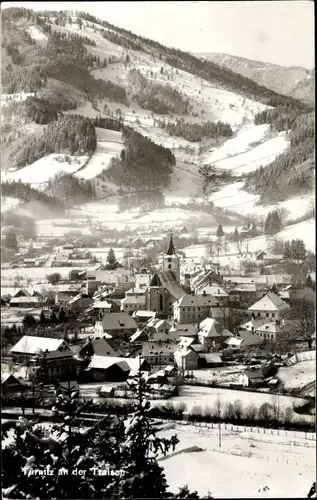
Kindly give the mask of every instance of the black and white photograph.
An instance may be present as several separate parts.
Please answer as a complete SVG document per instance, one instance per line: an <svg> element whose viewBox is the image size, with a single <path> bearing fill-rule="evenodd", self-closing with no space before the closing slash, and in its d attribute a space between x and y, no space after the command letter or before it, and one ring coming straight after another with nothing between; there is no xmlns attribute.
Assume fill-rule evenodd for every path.
<svg viewBox="0 0 317 500"><path fill-rule="evenodd" d="M316 498L316 372L315 63L314 2L306 0L264 1L134 1L2 2L1 10L1 478L3 500L78 500Z"/></svg>

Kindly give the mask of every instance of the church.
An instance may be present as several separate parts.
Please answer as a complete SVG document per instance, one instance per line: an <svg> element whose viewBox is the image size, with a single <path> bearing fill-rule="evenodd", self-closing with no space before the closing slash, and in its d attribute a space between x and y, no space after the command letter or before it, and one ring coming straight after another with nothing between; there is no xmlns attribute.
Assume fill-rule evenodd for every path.
<svg viewBox="0 0 317 500"><path fill-rule="evenodd" d="M157 313L158 318L159 317L165 318L173 315L173 303L177 300L186 295L186 291L182 287L180 283L180 257L176 254L171 235L169 246L167 253L163 256L162 270L153 275L146 293L146 305L147 309Z"/></svg>

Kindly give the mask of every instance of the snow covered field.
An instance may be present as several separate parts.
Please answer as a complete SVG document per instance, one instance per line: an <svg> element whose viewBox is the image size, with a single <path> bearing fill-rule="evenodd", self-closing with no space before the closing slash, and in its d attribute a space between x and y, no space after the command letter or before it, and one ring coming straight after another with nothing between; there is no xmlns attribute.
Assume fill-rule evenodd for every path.
<svg viewBox="0 0 317 500"><path fill-rule="evenodd" d="M88 159L88 156L72 156L61 154L49 154L38 160L32 164L13 172L7 172L2 175L4 181L19 181L31 184L31 186L37 189L42 189L46 187L48 181L60 173L73 174L83 166Z"/></svg>
<svg viewBox="0 0 317 500"><path fill-rule="evenodd" d="M7 286L12 287L16 276L21 276L24 280L25 284L27 279L29 278L33 284L41 282L42 283L47 283L46 276L49 274L55 273L59 273L62 279L68 278L69 272L74 269L78 269L75 265L70 267L44 267L28 268L6 269L1 269L1 284L3 288ZM96 269L97 265L93 266L90 266L86 268L89 271Z"/></svg>
<svg viewBox="0 0 317 500"><path fill-rule="evenodd" d="M170 428L160 432L161 437L169 438L176 433L180 441L176 448L175 452L196 446L203 451L181 453L158 462L165 470L168 483L172 492L177 492L180 486L187 484L190 490L197 490L199 496L204 496L209 492L216 498L259 498L265 496L269 498L305 498L315 478L316 468L315 441L302 439L291 436L264 435L248 431L240 433L222 428L222 445L219 449L218 438L218 429L211 430L189 426L175 425L174 429ZM261 486L268 486L269 490L265 493L257 492Z"/></svg>
<svg viewBox="0 0 317 500"><path fill-rule="evenodd" d="M238 175L252 172L261 166L265 166L272 162L277 156L285 151L290 146L285 135L280 134L276 137L268 139L256 146L252 146L252 142L258 142L261 134L264 138L268 125L259 125L245 129L238 132L236 137L227 141L219 148L214 151L203 156L201 160L201 164L214 164L215 167L227 170L233 170L234 175Z"/></svg>
<svg viewBox="0 0 317 500"><path fill-rule="evenodd" d="M285 221L294 220L303 216L309 211L314 203L315 199L314 193L299 196L295 196L279 203L263 205L257 204L260 198L260 195L251 194L244 190L244 182L239 181L223 187L209 196L209 201L212 201L216 207L226 208L247 215L249 214L260 217L260 216L264 217L271 211L277 209L282 209L284 214L283 216Z"/></svg>
<svg viewBox="0 0 317 500"><path fill-rule="evenodd" d="M53 220L37 220L36 225L37 235L41 237L62 237L69 232L78 233L78 235L91 235L91 229L88 224L84 224L79 227L72 226L71 223L67 226L55 226Z"/></svg>
<svg viewBox="0 0 317 500"><path fill-rule="evenodd" d="M175 405L183 401L186 405L186 411L190 412L194 406L200 406L202 410L214 407L219 398L223 408L227 403L231 403L239 399L244 407L253 404L259 408L262 404L267 403L272 404L273 399L272 394L266 393L261 393L249 391L242 391L229 389L194 386L187 386L185 385L180 387L180 395L172 398L169 400ZM296 406L300 406L305 403L305 399L301 398L296 398L282 395L284 396L279 396L279 407L282 409L293 406L293 402ZM155 404L163 405L167 402L163 400L156 400ZM293 414L295 419L296 414Z"/></svg>
<svg viewBox="0 0 317 500"><path fill-rule="evenodd" d="M121 132L104 129L96 127L97 143L97 148L85 167L77 172L74 176L84 179L92 179L109 167L111 158L120 155L123 148L122 137Z"/></svg>
<svg viewBox="0 0 317 500"><path fill-rule="evenodd" d="M286 389L291 389L295 388L299 389L312 382L316 379L316 360L306 360L298 363L292 366L285 367L281 367L278 373L278 377L283 383Z"/></svg>

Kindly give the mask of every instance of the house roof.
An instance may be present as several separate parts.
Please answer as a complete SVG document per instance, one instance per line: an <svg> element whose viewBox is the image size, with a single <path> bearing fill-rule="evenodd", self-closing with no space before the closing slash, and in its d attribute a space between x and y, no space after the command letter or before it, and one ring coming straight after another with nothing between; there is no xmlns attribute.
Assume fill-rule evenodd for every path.
<svg viewBox="0 0 317 500"><path fill-rule="evenodd" d="M224 344L226 344L230 346L240 346L243 340L235 337L231 337L224 341Z"/></svg>
<svg viewBox="0 0 317 500"><path fill-rule="evenodd" d="M188 349L184 348L186 349L179 350L174 353L174 357L177 359L178 358L184 358L190 355L192 356L195 355L197 359L198 356L197 353L192 350Z"/></svg>
<svg viewBox="0 0 317 500"><path fill-rule="evenodd" d="M100 356L118 356L122 352L117 350L113 348L110 342L103 337L104 338L90 339L89 338L88 343L86 343L83 347L80 352L81 352L89 346L91 346L92 352L92 354Z"/></svg>
<svg viewBox="0 0 317 500"><path fill-rule="evenodd" d="M33 336L29 336L25 335L12 347L11 352L13 353L36 354L40 352L48 350L49 351L55 351L59 348L65 343L63 339L43 337Z"/></svg>
<svg viewBox="0 0 317 500"><path fill-rule="evenodd" d="M187 347L191 345L195 340L194 338L190 337L185 337L181 336L179 339L178 345L182 347Z"/></svg>
<svg viewBox="0 0 317 500"><path fill-rule="evenodd" d="M149 339L147 332L144 330L136 330L138 331L133 334L132 334L129 340L130 342L134 342L139 341L139 342L144 341L148 341L148 337Z"/></svg>
<svg viewBox="0 0 317 500"><path fill-rule="evenodd" d="M162 355L172 354L174 351L178 349L178 347L175 343L156 341L152 342L144 342L142 346L142 355L145 356L154 356L156 352L161 354Z"/></svg>
<svg viewBox="0 0 317 500"><path fill-rule="evenodd" d="M92 300L88 295L81 293L79 293L79 294L70 299L68 302L69 305L75 304L77 302L82 299L89 299L89 301L93 301Z"/></svg>
<svg viewBox="0 0 317 500"><path fill-rule="evenodd" d="M164 327L165 328L170 330L172 325L171 326L171 322L166 320L158 320L153 327L157 330Z"/></svg>
<svg viewBox="0 0 317 500"><path fill-rule="evenodd" d="M125 312L120 312L116 313L106 313L103 317L101 322L103 327L105 331L118 330L134 329L137 330L137 325L133 317Z"/></svg>
<svg viewBox="0 0 317 500"><path fill-rule="evenodd" d="M14 297L10 299L10 304L17 304L21 303L34 304L38 304L39 302L39 297L35 296L36 297L28 296L22 296L20 297Z"/></svg>
<svg viewBox="0 0 317 500"><path fill-rule="evenodd" d="M121 357L107 356L102 356L94 355L91 359L90 363L87 369L87 370L94 369L103 369L105 370L109 368L114 365L116 365L120 367L123 371L128 372L131 370L131 369L126 359Z"/></svg>
<svg viewBox="0 0 317 500"><path fill-rule="evenodd" d="M191 343L190 346L191 349L197 353L202 353L207 351L206 347L203 345L199 343Z"/></svg>
<svg viewBox="0 0 317 500"><path fill-rule="evenodd" d="M139 310L134 313L134 316L147 318L151 317L149 318L155 317L156 313L156 312L151 311L147 310Z"/></svg>
<svg viewBox="0 0 317 500"><path fill-rule="evenodd" d="M268 311L273 312L282 311L289 308L289 307L279 296L272 292L268 292L267 294L255 303L250 307L249 306L248 311Z"/></svg>
<svg viewBox="0 0 317 500"><path fill-rule="evenodd" d="M180 336L195 335L197 334L198 329L196 325L197 324L188 323L190 324L180 323L175 323L172 327L170 331L170 332L174 331L178 331Z"/></svg>
<svg viewBox="0 0 317 500"><path fill-rule="evenodd" d="M206 285L202 287L200 287L198 292L196 293L202 294L200 293L204 292L208 295L210 295L216 297L227 297L228 295L228 293L222 288L217 284L212 284L210 285Z"/></svg>
<svg viewBox="0 0 317 500"><path fill-rule="evenodd" d="M216 298L210 295L193 295L187 294L182 297L174 302L173 305L175 307L189 307L189 306L193 307L206 306L211 305L209 306L216 305Z"/></svg>
<svg viewBox="0 0 317 500"><path fill-rule="evenodd" d="M142 296L127 296L123 299L121 299L121 303L124 304L132 304L141 305L145 304L145 297L144 295Z"/></svg>
<svg viewBox="0 0 317 500"><path fill-rule="evenodd" d="M199 356L207 361L205 362L207 363L222 363L222 357L217 353L201 353Z"/></svg>
<svg viewBox="0 0 317 500"><path fill-rule="evenodd" d="M29 297L32 295L28 292L29 291L23 288L22 288L18 290L14 293L13 297L16 297L18 294L23 293L23 294L25 297Z"/></svg>
<svg viewBox="0 0 317 500"><path fill-rule="evenodd" d="M199 336L201 336L210 338L215 337L213 338L224 337L230 337L234 335L222 325L215 319L211 318L207 318L202 322L200 324L200 329L198 333Z"/></svg>
<svg viewBox="0 0 317 500"><path fill-rule="evenodd" d="M256 334L254 334L246 330L241 332L239 332L238 338L242 339L241 346L241 347L245 347L255 345L261 344L265 341L264 340Z"/></svg>
<svg viewBox="0 0 317 500"><path fill-rule="evenodd" d="M265 378L265 376L263 374L261 369L252 370L246 369L244 372L245 375L251 380L264 380Z"/></svg>
<svg viewBox="0 0 317 500"><path fill-rule="evenodd" d="M244 330L252 331L252 327L255 331L259 328L268 323L268 319L266 318L262 318L258 319L252 319L241 325L240 326L241 329L246 329Z"/></svg>
<svg viewBox="0 0 317 500"><path fill-rule="evenodd" d="M92 305L93 309L111 309L112 305L113 304L106 302L108 301L94 301Z"/></svg>

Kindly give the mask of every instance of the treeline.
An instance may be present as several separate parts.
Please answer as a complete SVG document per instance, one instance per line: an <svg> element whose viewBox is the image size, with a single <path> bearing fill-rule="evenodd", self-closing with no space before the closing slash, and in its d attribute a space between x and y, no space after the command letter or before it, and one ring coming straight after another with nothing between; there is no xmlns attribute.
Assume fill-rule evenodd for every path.
<svg viewBox="0 0 317 500"><path fill-rule="evenodd" d="M219 121L215 122L208 121L201 124L197 123L186 122L184 119L180 119L175 122L171 122L164 120L155 120L155 123L161 128L167 131L172 136L182 137L191 142L198 142L207 138L230 137L232 136L233 132L230 124Z"/></svg>
<svg viewBox="0 0 317 500"><path fill-rule="evenodd" d="M270 109L266 109L256 114L254 120L255 125L264 124L270 123L272 129L278 132L283 131L287 131L291 129L294 125L296 121L298 116L298 112L290 107L284 106L279 106L276 108Z"/></svg>
<svg viewBox="0 0 317 500"><path fill-rule="evenodd" d="M93 119L92 120L92 124L93 123L95 127L112 130L115 131L122 131L124 127L122 121L114 119L108 117L104 118L99 116Z"/></svg>
<svg viewBox="0 0 317 500"><path fill-rule="evenodd" d="M122 134L125 147L118 158L112 158L110 165L106 172L102 173L100 177L105 177L109 180L116 183L127 187L142 188L146 187L151 188L159 188L168 186L173 167L176 163L175 157L170 150L156 144L149 139L136 132L132 129L124 126Z"/></svg>
<svg viewBox="0 0 317 500"><path fill-rule="evenodd" d="M36 239L36 224L34 219L25 215L9 210L1 213L1 223L2 227L7 226L12 226L14 231L15 235L22 235L26 239Z"/></svg>
<svg viewBox="0 0 317 500"><path fill-rule="evenodd" d="M62 203L60 199L37 190L33 188L28 184L23 183L19 181L14 181L12 182L5 182L1 183L1 190L2 196L9 196L17 198L26 203L28 202L37 201L44 203L49 206L56 208L62 207Z"/></svg>
<svg viewBox="0 0 317 500"><path fill-rule="evenodd" d="M70 206L74 203L82 203L94 200L96 196L94 185L90 180L82 180L70 174L61 173L56 175L53 179L49 180L46 190L46 193L51 197L60 199L66 207Z"/></svg>
<svg viewBox="0 0 317 500"><path fill-rule="evenodd" d="M175 89L174 89L169 85L154 84L146 79L139 70L133 69L128 73L128 81L136 87L137 91L133 96L133 99L143 108L158 114L188 114L189 108L189 103L188 99L184 99L182 95Z"/></svg>
<svg viewBox="0 0 317 500"><path fill-rule="evenodd" d="M110 23L96 18L86 13L80 12L79 16L84 19L97 23L108 30L103 32L103 36L114 43L122 46L127 49L143 51L159 57L159 59L176 68L191 73L212 83L216 83L229 90L235 92L242 93L249 98L256 100L273 107L280 105L288 105L294 109L301 110L311 109L300 101L277 93L258 84L250 79L232 71L224 68L210 61L198 58L193 55L174 48L169 48L157 42L133 33L131 31L116 27Z"/></svg>
<svg viewBox="0 0 317 500"><path fill-rule="evenodd" d="M77 115L67 115L54 122L49 123L40 136L33 135L31 140L24 144L20 151L16 153L15 163L18 168L32 163L48 154L55 153L69 153L72 155L81 154L90 154L95 151L97 142L96 137L95 128L92 122L89 118Z"/></svg>
<svg viewBox="0 0 317 500"><path fill-rule="evenodd" d="M246 184L246 188L253 192L261 194L261 201L273 201L288 197L293 194L307 192L311 191L314 184L314 178L315 160L314 156L315 144L314 115L311 113L298 116L292 127L290 135L290 148L284 153L278 156L271 164L264 168L262 166L247 176Z"/></svg>
<svg viewBox="0 0 317 500"><path fill-rule="evenodd" d="M132 208L141 206L145 210L149 210L149 211L164 207L165 202L164 195L158 190L152 190L150 191L141 191L137 193L125 194L119 197L118 202L118 207L121 212Z"/></svg>

